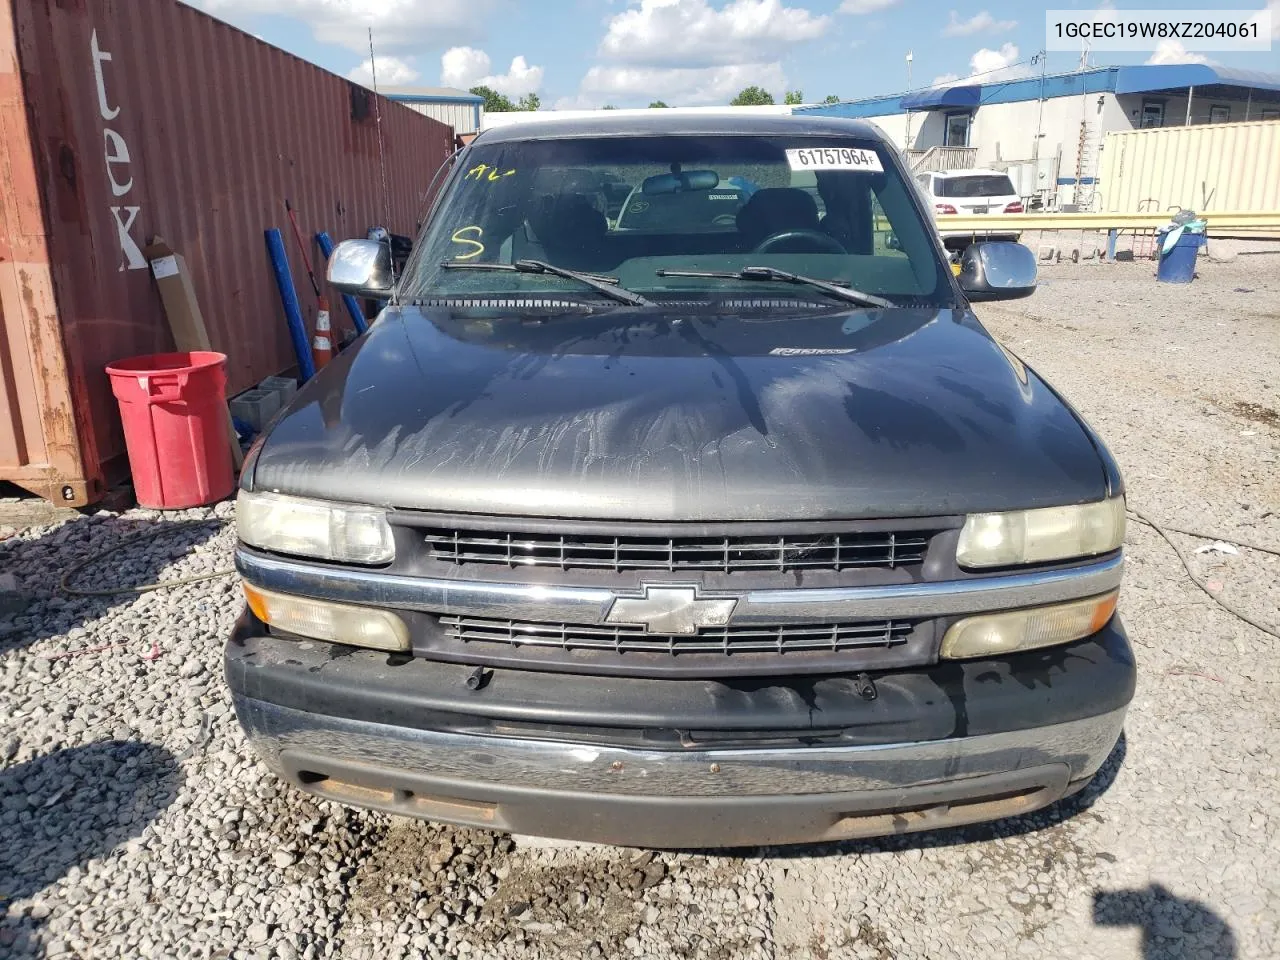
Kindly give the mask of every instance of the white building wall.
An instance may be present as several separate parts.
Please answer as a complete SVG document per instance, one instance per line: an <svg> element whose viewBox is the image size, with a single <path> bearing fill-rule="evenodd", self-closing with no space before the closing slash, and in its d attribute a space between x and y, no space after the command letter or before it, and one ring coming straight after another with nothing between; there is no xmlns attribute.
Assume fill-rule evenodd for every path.
<svg viewBox="0 0 1280 960"><path fill-rule="evenodd" d="M1165 127L1185 124L1187 96L1125 95L1118 97L1111 92L1094 93L1046 99L1041 116L1041 101L987 104L975 109L969 144L979 149L978 163L1031 159L1038 123L1041 134L1040 156L1053 155L1062 147L1064 168L1074 169L1081 122L1086 121L1099 135L1138 128L1144 99L1162 100L1165 105ZM1192 94L1192 124L1210 123L1212 106L1228 106L1230 122L1252 120L1262 120L1262 108L1276 110L1275 104L1262 105L1242 99L1229 100ZM910 126L910 149L925 149L943 142L946 110L912 112ZM907 114L901 113L870 118L900 148L907 148Z"/></svg>
<svg viewBox="0 0 1280 960"><path fill-rule="evenodd" d="M1132 129L1137 119L1129 114L1135 108L1109 92L1093 93L1046 99L981 105L973 112L968 145L977 148L976 166L988 167L1022 163L1038 158L1039 164L1029 168L1019 181L1024 193L1052 194L1059 203L1090 202L1091 180L1097 178L1101 165L1101 150L1106 133ZM941 109L911 113L885 116L872 119L898 147L923 150L944 144L947 112L961 112ZM1078 196L1075 183L1078 175L1084 182Z"/></svg>
<svg viewBox="0 0 1280 960"><path fill-rule="evenodd" d="M879 127L886 137L900 149L906 149L906 115L900 113L890 115L867 118L869 122Z"/></svg>
<svg viewBox="0 0 1280 960"><path fill-rule="evenodd" d="M1275 111L1277 107L1274 102L1262 104L1247 99L1228 99L1206 96L1198 91L1193 91L1191 98L1191 123L1195 125L1208 124L1212 119L1212 107L1217 106L1227 107L1228 113L1227 122L1262 120L1263 109ZM1164 101L1164 127L1185 125L1187 117L1187 95L1165 96L1153 94L1130 94L1119 97L1120 107L1134 129L1139 126L1143 102L1147 100Z"/></svg>
<svg viewBox="0 0 1280 960"><path fill-rule="evenodd" d="M477 105L483 117L483 106L464 102L399 101L405 106L419 113L440 121L453 127L455 134L477 133L476 112Z"/></svg>

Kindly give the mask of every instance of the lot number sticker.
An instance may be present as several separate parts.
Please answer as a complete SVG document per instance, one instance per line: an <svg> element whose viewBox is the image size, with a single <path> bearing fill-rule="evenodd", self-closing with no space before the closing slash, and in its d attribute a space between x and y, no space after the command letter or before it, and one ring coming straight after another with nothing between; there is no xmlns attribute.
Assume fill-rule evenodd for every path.
<svg viewBox="0 0 1280 960"><path fill-rule="evenodd" d="M854 170L872 172L882 172L883 168L878 154L872 150L857 148L802 148L800 149L787 149L786 154L789 165L793 171L804 170Z"/></svg>

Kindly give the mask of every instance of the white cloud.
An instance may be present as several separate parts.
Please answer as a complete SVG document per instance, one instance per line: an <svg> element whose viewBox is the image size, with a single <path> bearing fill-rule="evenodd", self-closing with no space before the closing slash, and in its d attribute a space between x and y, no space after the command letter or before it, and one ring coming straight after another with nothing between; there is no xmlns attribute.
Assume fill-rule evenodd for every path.
<svg viewBox="0 0 1280 960"><path fill-rule="evenodd" d="M391 56L377 56L376 61L376 79L379 87L403 85L411 83L419 78L419 72L406 60ZM348 73L348 79L365 86L373 86L374 77L371 60L366 59Z"/></svg>
<svg viewBox="0 0 1280 960"><path fill-rule="evenodd" d="M187 0L195 5L231 23L246 22L250 16L262 14L296 17L309 25L316 40L360 52L368 52L368 29L372 26L377 53L414 53L427 44L435 47L479 37L500 0Z"/></svg>
<svg viewBox="0 0 1280 960"><path fill-rule="evenodd" d="M1019 51L1016 45L1006 42L997 50L985 48L979 50L972 57L970 63L974 73L983 73L1007 67L1017 59Z"/></svg>
<svg viewBox="0 0 1280 960"><path fill-rule="evenodd" d="M1280 0L1269 0L1265 7L1266 10L1270 12L1271 20L1271 37L1280 41ZM1261 15L1254 17L1253 22L1261 22Z"/></svg>
<svg viewBox="0 0 1280 960"><path fill-rule="evenodd" d="M718 10L706 0L639 0L639 4L612 17L598 51L600 58L623 64L682 67L733 66L775 59L789 46L820 37L829 26L830 18L799 7L784 7L782 0L731 0Z"/></svg>
<svg viewBox="0 0 1280 960"><path fill-rule="evenodd" d="M1207 64L1212 62L1209 58L1203 55L1187 51L1183 43L1177 39L1171 38L1160 40L1155 50L1145 62L1150 65L1163 64Z"/></svg>
<svg viewBox="0 0 1280 960"><path fill-rule="evenodd" d="M604 105L604 101L599 98L579 93L574 95L560 97L552 104L551 109L555 111L568 110L575 110L598 109Z"/></svg>
<svg viewBox="0 0 1280 960"><path fill-rule="evenodd" d="M899 0L843 0L837 12L846 14L859 15L874 13L885 9L896 4Z"/></svg>
<svg viewBox="0 0 1280 960"><path fill-rule="evenodd" d="M661 99L673 105L726 104L744 88L751 85L758 85L770 91L779 101L786 86L786 78L780 62L736 64L698 68L666 68L593 65L582 80L580 96L564 100L593 105L621 100L644 104L656 99Z"/></svg>
<svg viewBox="0 0 1280 960"><path fill-rule="evenodd" d="M522 55L514 57L507 72L503 74L491 74L492 63L489 55L482 50L464 46L451 48L441 56L441 83L446 86L468 89L478 85L487 86L500 93L510 96L519 96L538 90L542 83L544 71L542 66L530 66Z"/></svg>
<svg viewBox="0 0 1280 960"><path fill-rule="evenodd" d="M1018 22L1011 20L996 20L988 11L984 10L965 20L960 19L957 11L951 10L949 21L942 31L945 36L966 36L982 32L990 32L995 33L1006 32L1015 28Z"/></svg>
<svg viewBox="0 0 1280 960"><path fill-rule="evenodd" d="M1035 71L1026 63L1018 63L1019 50L1016 45L1006 42L998 49L981 48L970 59L970 73L962 78L953 73L948 73L935 77L932 83L933 88L970 83L994 83L1033 76Z"/></svg>
<svg viewBox="0 0 1280 960"><path fill-rule="evenodd" d="M971 76L984 83L990 83L1030 76L1032 72L1028 64L1018 64L1019 49L1014 43L1006 42L997 49L981 48L970 59Z"/></svg>

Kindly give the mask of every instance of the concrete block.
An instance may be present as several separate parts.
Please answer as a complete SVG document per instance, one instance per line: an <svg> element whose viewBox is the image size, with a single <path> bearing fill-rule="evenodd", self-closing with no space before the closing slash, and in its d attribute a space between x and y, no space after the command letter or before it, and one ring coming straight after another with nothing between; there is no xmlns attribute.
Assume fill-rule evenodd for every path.
<svg viewBox="0 0 1280 960"><path fill-rule="evenodd" d="M231 400L230 407L233 416L252 426L255 431L261 431L281 407L281 395L274 391L254 388L241 394Z"/></svg>
<svg viewBox="0 0 1280 960"><path fill-rule="evenodd" d="M62 507L38 497L25 496L0 499L0 529L18 531L29 527L54 524L60 521L77 517L79 511Z"/></svg>
<svg viewBox="0 0 1280 960"><path fill-rule="evenodd" d="M298 386L296 379L282 376L273 376L265 379L256 386L261 390L267 390L279 394L281 408L287 406L297 392Z"/></svg>

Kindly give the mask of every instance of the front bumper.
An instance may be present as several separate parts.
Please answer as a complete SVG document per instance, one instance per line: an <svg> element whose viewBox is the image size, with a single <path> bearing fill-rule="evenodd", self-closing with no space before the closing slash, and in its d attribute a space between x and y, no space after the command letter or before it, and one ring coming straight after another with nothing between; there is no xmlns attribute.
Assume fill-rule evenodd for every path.
<svg viewBox="0 0 1280 960"><path fill-rule="evenodd" d="M642 680L497 671L480 690L468 690L463 666L269 637L246 615L227 648L227 672L240 722L270 769L294 785L328 799L412 816L544 836L663 848L780 844L910 832L1030 812L1078 789L1096 772L1117 742L1135 679L1132 655L1118 622L1076 645L995 660L951 663L875 677L879 697L869 702L850 692L848 678L762 682Z"/></svg>

